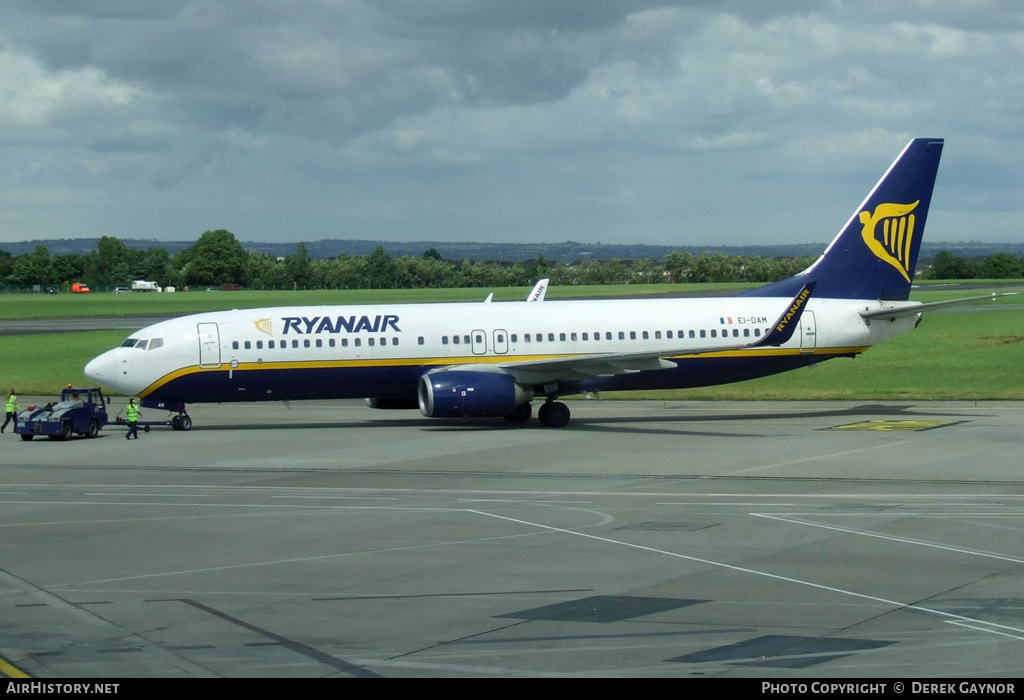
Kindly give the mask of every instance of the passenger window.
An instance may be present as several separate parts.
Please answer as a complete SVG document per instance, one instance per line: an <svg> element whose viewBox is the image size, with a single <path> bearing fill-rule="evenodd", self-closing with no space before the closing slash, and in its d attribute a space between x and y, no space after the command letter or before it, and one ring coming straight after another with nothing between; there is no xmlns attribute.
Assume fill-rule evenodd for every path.
<svg viewBox="0 0 1024 700"><path fill-rule="evenodd" d="M548 341L550 342L554 342L555 340L555 338L554 333L548 333Z"/></svg>
<svg viewBox="0 0 1024 700"><path fill-rule="evenodd" d="M395 346L399 345L399 339L398 337L394 337L392 340L392 345Z"/></svg>
<svg viewBox="0 0 1024 700"><path fill-rule="evenodd" d="M643 331L642 333L642 337L644 340L648 340L649 338L649 332L647 331Z"/></svg>
<svg viewBox="0 0 1024 700"><path fill-rule="evenodd" d="M309 348L311 344L309 339L304 339L303 341L303 345L305 348Z"/></svg>
<svg viewBox="0 0 1024 700"><path fill-rule="evenodd" d="M374 338L370 337L369 339L368 337L368 345L372 348L375 344Z"/></svg>
<svg viewBox="0 0 1024 700"><path fill-rule="evenodd" d="M232 349L237 350L239 349L239 342L237 341L233 341L232 344ZM134 346L134 341L133 344Z"/></svg>
<svg viewBox="0 0 1024 700"><path fill-rule="evenodd" d="M453 344L460 344L460 336L456 336L453 336Z"/></svg>
<svg viewBox="0 0 1024 700"><path fill-rule="evenodd" d="M701 329L699 333L701 339L706 337L706 330Z"/></svg>
<svg viewBox="0 0 1024 700"><path fill-rule="evenodd" d="M357 347L361 347L361 339L359 338L355 338L354 341L354 346Z"/></svg>
<svg viewBox="0 0 1024 700"><path fill-rule="evenodd" d="M342 338L341 341L341 346L344 347L348 347L348 339L346 338Z"/></svg>
<svg viewBox="0 0 1024 700"><path fill-rule="evenodd" d="M320 348L324 345L322 339L318 338L315 341L315 343L316 347Z"/></svg>
<svg viewBox="0 0 1024 700"><path fill-rule="evenodd" d="M636 340L636 333L635 331L631 331L630 334L630 339L632 340Z"/></svg>
<svg viewBox="0 0 1024 700"><path fill-rule="evenodd" d="M419 336L418 339L418 345L420 345L421 346L425 344L425 339L423 336Z"/></svg>
<svg viewBox="0 0 1024 700"><path fill-rule="evenodd" d="M334 338L330 338L329 337L328 342L329 347L334 348L336 345L336 341Z"/></svg>
<svg viewBox="0 0 1024 700"><path fill-rule="evenodd" d="M263 341L259 340L257 341L256 342L256 348L259 349L263 349Z"/></svg>
<svg viewBox="0 0 1024 700"><path fill-rule="evenodd" d="M249 349L251 349L251 341L247 341L244 341L244 348L248 350Z"/></svg>
<svg viewBox="0 0 1024 700"><path fill-rule="evenodd" d="M625 335L623 331L619 331L618 334L618 338L619 340L623 340L625 339Z"/></svg>
<svg viewBox="0 0 1024 700"><path fill-rule="evenodd" d="M566 334L563 332L559 334L559 340L564 342L566 339Z"/></svg>

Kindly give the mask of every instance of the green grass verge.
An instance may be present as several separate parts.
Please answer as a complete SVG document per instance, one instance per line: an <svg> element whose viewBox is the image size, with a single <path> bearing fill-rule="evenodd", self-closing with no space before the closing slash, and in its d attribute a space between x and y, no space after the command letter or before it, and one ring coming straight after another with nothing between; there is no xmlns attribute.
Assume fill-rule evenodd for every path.
<svg viewBox="0 0 1024 700"><path fill-rule="evenodd" d="M21 395L59 395L60 390L69 383L78 386L92 385L92 381L85 377L83 370L86 363L99 354L121 344L129 333L123 330L5 336L0 337L3 350L0 360L0 390L5 396L12 387Z"/></svg>
<svg viewBox="0 0 1024 700"><path fill-rule="evenodd" d="M459 302L481 302L493 291L495 301L525 300L530 288L515 287L490 289L474 288L404 290L319 290L214 292L136 293L122 294L104 293L47 295L39 294L0 295L0 319L13 319L137 315L177 315L238 308L253 308L279 306ZM582 286L550 288L546 297L550 299L613 297L618 296L651 296L673 294L711 295L722 290L736 290L753 285L723 284L648 284L634 285Z"/></svg>

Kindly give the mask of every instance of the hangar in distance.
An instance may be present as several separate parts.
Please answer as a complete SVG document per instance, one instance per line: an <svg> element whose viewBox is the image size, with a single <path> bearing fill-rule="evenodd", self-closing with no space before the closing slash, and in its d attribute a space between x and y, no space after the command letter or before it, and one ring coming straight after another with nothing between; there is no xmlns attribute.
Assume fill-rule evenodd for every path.
<svg viewBox="0 0 1024 700"><path fill-rule="evenodd" d="M447 303L281 307L201 313L162 322L134 332L123 344L89 361L84 373L101 385L141 398L143 406L176 412L172 426L188 430L187 403L362 398L373 408L418 408L427 417L503 417L512 422L526 422L539 399L538 418L545 427L567 426L571 411L558 397L588 392L682 388L722 384L774 374L839 357L853 357L877 343L914 329L923 310L961 301L921 304L908 299L943 144L942 139L918 138L909 142L817 261L796 276L730 297L686 299L640 299L484 303Z"/></svg>

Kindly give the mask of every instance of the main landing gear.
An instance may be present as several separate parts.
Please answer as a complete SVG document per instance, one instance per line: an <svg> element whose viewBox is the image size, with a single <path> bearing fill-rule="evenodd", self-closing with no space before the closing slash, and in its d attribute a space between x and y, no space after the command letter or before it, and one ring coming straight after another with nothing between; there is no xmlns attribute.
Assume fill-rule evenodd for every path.
<svg viewBox="0 0 1024 700"><path fill-rule="evenodd" d="M542 425L546 427L559 428L566 426L569 422L570 418L570 410L564 403L548 400L538 409L538 418Z"/></svg>
<svg viewBox="0 0 1024 700"><path fill-rule="evenodd" d="M570 411L564 403L549 400L540 406L537 414L540 422L546 427L560 428L566 426L570 419ZM532 415L532 406L529 402L518 406L510 413L504 416L505 420L512 423L526 423Z"/></svg>

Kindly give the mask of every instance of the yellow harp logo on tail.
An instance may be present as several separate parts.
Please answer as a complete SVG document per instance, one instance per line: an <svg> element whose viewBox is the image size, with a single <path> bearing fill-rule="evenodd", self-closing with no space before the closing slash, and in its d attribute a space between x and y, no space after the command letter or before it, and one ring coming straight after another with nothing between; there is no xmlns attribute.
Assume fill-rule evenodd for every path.
<svg viewBox="0 0 1024 700"><path fill-rule="evenodd" d="M273 336L272 327L272 319L268 318L256 320L254 323L257 329L264 333L268 335Z"/></svg>
<svg viewBox="0 0 1024 700"><path fill-rule="evenodd" d="M861 211L858 218L863 225L862 236L867 246L875 256L897 269L909 284L910 280L910 256L915 229L915 217L913 213L920 200L908 204L883 203L878 205L872 213Z"/></svg>

